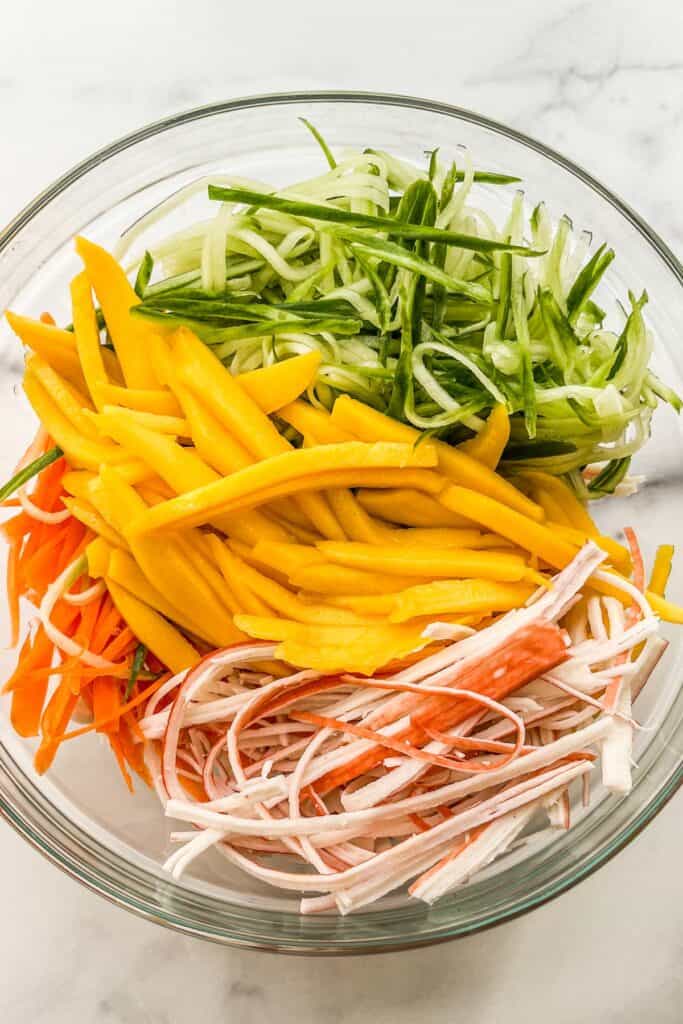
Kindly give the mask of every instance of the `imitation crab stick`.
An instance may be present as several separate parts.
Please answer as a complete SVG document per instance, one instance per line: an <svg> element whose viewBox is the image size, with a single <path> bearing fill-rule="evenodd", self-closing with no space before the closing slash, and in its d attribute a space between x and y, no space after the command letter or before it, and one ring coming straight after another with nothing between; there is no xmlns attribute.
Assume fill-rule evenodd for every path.
<svg viewBox="0 0 683 1024"><path fill-rule="evenodd" d="M389 468L432 467L436 461L433 449L428 445L415 447L402 444L365 444L361 442L350 442L325 448L292 450L262 461L223 479L149 510L136 522L135 529L140 532L175 529L205 523L215 516L261 503L275 496L280 497L325 484L325 480L333 474L347 474L350 483L359 471Z"/></svg>
<svg viewBox="0 0 683 1024"><path fill-rule="evenodd" d="M84 238L80 237L76 239L76 250L83 261L88 279L96 295L104 316L127 386L133 388L154 389L160 386L152 367L149 355L149 339L154 330L143 320L131 314L131 308L140 301L121 267L107 251Z"/></svg>
<svg viewBox="0 0 683 1024"><path fill-rule="evenodd" d="M460 690L474 691L497 700L503 699L515 690L565 660L567 653L562 632L553 625L542 623L521 629L504 643L473 664L454 671L452 683ZM419 711L411 714L411 724L396 734L396 738L409 742L419 742L424 735L421 724L442 731L463 721L478 708L474 699L455 694L451 697L425 697L420 701ZM322 795L370 770L385 758L383 747L375 746L316 780L316 790Z"/></svg>
<svg viewBox="0 0 683 1024"><path fill-rule="evenodd" d="M510 423L506 408L501 403L493 408L480 432L473 438L460 444L459 450L470 456L490 469L495 470L501 458L510 437Z"/></svg>
<svg viewBox="0 0 683 1024"><path fill-rule="evenodd" d="M464 487L471 487L495 499L534 520L540 521L544 518L542 509L496 473L467 454L440 441L432 442L437 452L439 470L450 480ZM344 429L365 441L393 441L414 444L422 437L416 429L400 423L369 407L345 395L337 399L332 411L332 420Z"/></svg>

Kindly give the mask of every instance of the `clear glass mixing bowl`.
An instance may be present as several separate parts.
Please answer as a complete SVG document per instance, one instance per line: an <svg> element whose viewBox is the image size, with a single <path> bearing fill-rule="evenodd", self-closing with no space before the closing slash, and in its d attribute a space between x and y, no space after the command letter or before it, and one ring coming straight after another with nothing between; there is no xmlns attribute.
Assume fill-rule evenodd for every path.
<svg viewBox="0 0 683 1024"><path fill-rule="evenodd" d="M265 889L232 870L222 859L206 860L180 884L173 883L159 869L168 851L169 824L151 793L127 794L108 751L92 736L63 747L48 777L38 778L31 768L32 745L12 734L5 700L0 709L0 812L29 842L80 882L127 909L187 933L227 944L297 953L340 954L410 947L464 935L519 915L567 889L613 856L651 820L683 781L683 641L670 629L671 647L636 708L647 728L637 733L633 792L625 798L604 795L597 785L593 804L568 833L537 832L471 884L432 909L402 896L388 898L371 911L349 916L300 917L293 896ZM320 152L296 118L306 116L321 128L333 148L373 146L422 163L425 151L439 145L444 158L453 158L457 145L469 146L477 166L520 175L529 204L545 199L553 216L568 212L577 227L587 227L617 250L617 258L601 287L611 300L646 286L652 299L646 313L657 337L656 369L667 382L682 391L683 272L670 250L640 218L595 180L568 160L516 132L464 110L410 98L378 95L317 93L257 97L203 108L154 124L112 144L79 165L34 200L0 235L0 307L34 315L47 308L60 320L68 320L68 281L79 268L70 239L79 232L109 247L130 223L180 186L211 172L228 171L281 185L322 171ZM675 510L683 495L683 466L680 424L669 409L656 414L653 438L634 466L648 481L636 497L609 500L597 513L605 530L628 523L640 531L647 558L661 540L683 544L683 517ZM5 323L0 328L0 406L5 437L0 454L0 478L6 477L35 425L19 386L23 358ZM510 198L501 190L478 185L478 201L500 215ZM680 559L671 579L671 594L683 598L683 563ZM13 659L3 654L3 676Z"/></svg>

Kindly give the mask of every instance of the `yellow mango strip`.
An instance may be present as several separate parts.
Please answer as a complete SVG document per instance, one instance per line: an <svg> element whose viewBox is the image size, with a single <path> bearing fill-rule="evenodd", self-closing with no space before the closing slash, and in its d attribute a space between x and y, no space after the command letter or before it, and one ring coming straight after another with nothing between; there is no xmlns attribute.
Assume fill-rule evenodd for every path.
<svg viewBox="0 0 683 1024"><path fill-rule="evenodd" d="M270 414L291 403L296 399L315 381L321 360L320 352L312 351L305 354L286 359L278 363L236 376L237 383L261 409L265 414Z"/></svg>
<svg viewBox="0 0 683 1024"><path fill-rule="evenodd" d="M88 544L85 552L88 565L88 574L93 579L98 579L102 578L107 574L113 546L108 543L104 537L97 537Z"/></svg>
<svg viewBox="0 0 683 1024"><path fill-rule="evenodd" d="M389 617L389 622L401 622L422 616L439 615L445 613L482 613L487 614L506 611L520 607L537 589L533 584L522 582L503 582L481 579L443 580L411 588L393 596L394 605Z"/></svg>
<svg viewBox="0 0 683 1024"><path fill-rule="evenodd" d="M125 453L115 446L95 441L83 436L53 400L33 372L27 370L24 376L23 388L33 409L47 432L53 440L64 452L71 465L96 471L102 463L118 461Z"/></svg>
<svg viewBox="0 0 683 1024"><path fill-rule="evenodd" d="M108 411L96 415L96 423L101 432L113 438L131 454L140 457L178 494L198 489L219 479L218 475L206 465L200 457L190 448L185 448L166 435L149 429L127 415L125 411L113 411L111 406Z"/></svg>
<svg viewBox="0 0 683 1024"><path fill-rule="evenodd" d="M449 548L442 549L400 546L380 546L355 543L321 542L317 547L331 562L351 568L388 575L396 574L406 577L413 576L439 578L479 578L504 581L518 581L527 577L527 567L524 561L516 555Z"/></svg>
<svg viewBox="0 0 683 1024"><path fill-rule="evenodd" d="M447 509L428 494L406 488L399 488L391 490L360 490L356 492L356 498L369 514L389 522L416 528L437 528L441 527L472 528L472 522L464 517Z"/></svg>
<svg viewBox="0 0 683 1024"><path fill-rule="evenodd" d="M674 553L674 549L673 545L666 544L658 546L649 582L649 591L659 596L664 597L671 570Z"/></svg>
<svg viewBox="0 0 683 1024"><path fill-rule="evenodd" d="M272 614L272 609L248 587L244 583L240 574L234 572L235 563L244 564L242 560L232 552L226 543L215 534L206 534L207 544L213 559L232 592L241 612L262 616L268 616Z"/></svg>
<svg viewBox="0 0 683 1024"><path fill-rule="evenodd" d="M106 404L100 410L105 414L112 414L127 418L131 421L149 430L177 437L189 438L191 436L188 421L182 417L171 416L143 411L129 409L125 407Z"/></svg>
<svg viewBox="0 0 683 1024"><path fill-rule="evenodd" d="M248 467L228 477L209 484L148 511L141 517L135 528L141 532L173 529L206 523L216 516L261 503L270 499L325 485L330 476L337 482L337 475L347 475L349 484L360 471L402 467L428 467L435 462L434 450L430 445L410 446L399 444L365 444L360 441L312 449L291 450Z"/></svg>
<svg viewBox="0 0 683 1024"><path fill-rule="evenodd" d="M175 370L181 382L194 393L223 425L247 450L253 458L262 459L287 451L290 447L271 421L212 352L189 329L181 328L170 337Z"/></svg>
<svg viewBox="0 0 683 1024"><path fill-rule="evenodd" d="M562 569L570 562L577 552L578 548L559 537L551 528L530 519L526 516L484 494L460 486L450 486L439 497L440 502L447 508L465 515L471 520L504 537L540 558L555 568Z"/></svg>
<svg viewBox="0 0 683 1024"><path fill-rule="evenodd" d="M76 249L84 264L87 276L100 304L123 374L126 385L131 388L156 389L159 383L152 367L149 351L150 338L158 331L140 318L134 317L129 310L140 301L123 270L112 256L106 250L80 236L76 241Z"/></svg>
<svg viewBox="0 0 683 1024"><path fill-rule="evenodd" d="M141 460L136 459L132 459L128 461L116 463L116 470L123 480L132 485L136 485L158 479L154 470L146 463Z"/></svg>
<svg viewBox="0 0 683 1024"><path fill-rule="evenodd" d="M664 621L675 624L683 624L683 607L680 606L651 591L646 591L646 597L654 612Z"/></svg>
<svg viewBox="0 0 683 1024"><path fill-rule="evenodd" d="M88 390L95 407L100 408L102 404L101 388L109 383L106 372L102 353L105 351L100 344L100 338L90 286L86 275L82 272L73 279L70 286L72 307L72 314L77 353Z"/></svg>
<svg viewBox="0 0 683 1024"><path fill-rule="evenodd" d="M287 527L291 524L299 526L303 529L310 529L310 523L308 519L295 502L290 499L276 499L271 502L268 509L269 513L284 521Z"/></svg>
<svg viewBox="0 0 683 1024"><path fill-rule="evenodd" d="M384 543L399 531L393 531L386 526L372 519L356 499L353 493L347 489L332 489L327 492L327 499L346 536L351 540L373 543Z"/></svg>
<svg viewBox="0 0 683 1024"><path fill-rule="evenodd" d="M543 509L546 517L546 521L550 520L561 526L565 526L571 529L571 519L561 504L556 497L540 487L535 486L530 489L530 493L533 498Z"/></svg>
<svg viewBox="0 0 683 1024"><path fill-rule="evenodd" d="M172 385L190 427L191 436L195 447L206 463L223 476L227 476L253 463L254 459L244 446L236 440L220 421L192 391L174 380Z"/></svg>
<svg viewBox="0 0 683 1024"><path fill-rule="evenodd" d="M240 441L235 439L232 434L192 392L173 377L172 384L182 405L189 423L192 438L197 449L207 462L225 476L254 463L254 456ZM299 498L302 508L306 511L306 524L312 521L324 536L340 538L343 534L322 495L307 496ZM265 531L269 532L274 539L275 527L268 528L263 513L255 513ZM231 376L212 354L207 354L227 375L231 381L239 379ZM284 443L284 449L278 445L278 450L289 450L289 445L277 434L278 438ZM256 414L261 415L259 408Z"/></svg>
<svg viewBox="0 0 683 1024"><path fill-rule="evenodd" d="M38 321L7 311L6 318L13 331L26 347L42 358L58 373L81 391L87 389L75 343L75 338L71 333L55 326Z"/></svg>
<svg viewBox="0 0 683 1024"><path fill-rule="evenodd" d="M180 672L195 665L200 659L200 654L184 637L159 614L107 576L105 580L108 590L117 609L137 638L165 665L174 673Z"/></svg>
<svg viewBox="0 0 683 1024"><path fill-rule="evenodd" d="M133 558L124 551L114 549L110 552L108 565L104 574L109 578L168 619L175 622L182 628L198 636L201 635L201 627L189 616L175 608L147 579Z"/></svg>
<svg viewBox="0 0 683 1024"><path fill-rule="evenodd" d="M503 538L491 533L483 533L473 527L469 529L451 528L408 528L394 531L387 535L385 542L406 546L416 545L441 548L456 547L486 550L511 547L509 542Z"/></svg>
<svg viewBox="0 0 683 1024"><path fill-rule="evenodd" d="M27 368L36 378L57 406L83 437L96 441L102 441L101 437L88 414L93 408L88 398L62 377L46 362L38 356L32 355L27 360ZM111 447L110 442L103 442Z"/></svg>
<svg viewBox="0 0 683 1024"><path fill-rule="evenodd" d="M174 366L180 381L193 391L236 439L245 447L252 457L261 460L291 451L291 445L281 436L272 422L216 357L191 331L181 328L171 338ZM312 494L297 498L302 508L323 536L339 537L343 535L322 495Z"/></svg>
<svg viewBox="0 0 683 1024"><path fill-rule="evenodd" d="M224 610L206 581L197 572L175 540L131 537L128 528L130 523L145 507L145 503L135 490L124 482L115 470L104 468L91 487L91 500L100 513L111 526L126 537L133 556L150 583L183 614L185 609L190 609L192 619L202 626L197 634L215 646L226 646L241 639L242 635L233 625L231 618Z"/></svg>
<svg viewBox="0 0 683 1024"><path fill-rule="evenodd" d="M194 532L183 535L178 535L175 540L178 547L194 570L198 578L203 579L211 592L227 614L234 615L238 610L238 606L231 589L221 573L216 567L204 548L202 542L202 535Z"/></svg>
<svg viewBox="0 0 683 1024"><path fill-rule="evenodd" d="M111 528L90 502L84 499L75 497L64 497L62 500L64 505L74 517L109 543L119 547L128 548L125 540Z"/></svg>
<svg viewBox="0 0 683 1024"><path fill-rule="evenodd" d="M599 536L599 530L582 502L578 499L572 488L561 479L544 472L536 470L526 470L518 475L533 487L540 487L560 505L572 527L581 531L590 537L595 537Z"/></svg>
<svg viewBox="0 0 683 1024"><path fill-rule="evenodd" d="M323 605L312 605L303 603L289 590L239 559L223 544L222 564L226 577L232 580L238 578L242 586L250 590L273 611L279 615L300 622L323 625L364 624L364 620L349 611Z"/></svg>
<svg viewBox="0 0 683 1024"><path fill-rule="evenodd" d="M315 545L319 540L323 539L321 535L309 528L299 526L286 521L278 521L277 517L273 517L273 522L275 522L285 530L288 536L287 540L293 541L307 545ZM269 511L271 510L269 505Z"/></svg>
<svg viewBox="0 0 683 1024"><path fill-rule="evenodd" d="M293 584L303 590L316 592L324 594L368 596L396 592L414 585L418 582L429 582L427 577L418 581L412 576L391 575L365 571L334 564L312 564L292 571L289 578Z"/></svg>
<svg viewBox="0 0 683 1024"><path fill-rule="evenodd" d="M182 410L178 401L171 391L166 391L147 389L137 389L108 384L102 387L101 396L103 404L119 406L138 411L167 416L182 416Z"/></svg>
<svg viewBox="0 0 683 1024"><path fill-rule="evenodd" d="M420 636L424 625L375 625L370 629L360 630L356 627L307 625L275 618L263 619L252 616L238 616L239 626L252 637L279 641L283 644L277 655L296 665L303 665L324 672L348 671L371 674L394 659L401 657L429 643Z"/></svg>
<svg viewBox="0 0 683 1024"><path fill-rule="evenodd" d="M482 430L473 438L459 445L458 449L494 471L501 458L510 437L510 423L506 408L501 404L497 404L492 410Z"/></svg>
<svg viewBox="0 0 683 1024"><path fill-rule="evenodd" d="M370 595L351 595L319 594L309 591L299 591L298 598L306 603L325 603L334 607L348 609L363 617L387 617L394 608L396 598L400 592L394 593Z"/></svg>
<svg viewBox="0 0 683 1024"><path fill-rule="evenodd" d="M458 485L476 490L512 508L533 520L542 521L544 517L542 509L519 491L509 482L490 469L462 451L441 441L430 441L436 450L440 472ZM396 421L344 394L336 400L332 413L332 419L337 425L365 441L388 441L401 442L414 445L422 435L414 428Z"/></svg>
<svg viewBox="0 0 683 1024"><path fill-rule="evenodd" d="M256 545L251 553L258 564L275 569L287 578L291 573L309 565L320 565L328 563L325 557L314 547L289 543L280 543L263 540Z"/></svg>
<svg viewBox="0 0 683 1024"><path fill-rule="evenodd" d="M226 611L202 576L198 575L195 567L175 541L160 543L154 538L131 539L131 551L136 561L151 584L185 616L191 612L192 620L197 622L196 634L215 646L227 646L240 640L243 636L234 626L230 615Z"/></svg>
<svg viewBox="0 0 683 1024"><path fill-rule="evenodd" d="M172 438L148 429L122 411L115 412L104 412L96 418L100 429L113 437L132 454L138 454L178 495L195 490L220 479L219 475L205 463L194 450L177 444ZM286 533L260 513L253 511L215 519L216 525L253 544L264 535L277 540L286 538Z"/></svg>
<svg viewBox="0 0 683 1024"><path fill-rule="evenodd" d="M589 535L584 531L550 521L545 524L561 538L579 547L591 540L605 551L613 565L625 574L630 575L632 567L629 550L610 537L599 534Z"/></svg>
<svg viewBox="0 0 683 1024"><path fill-rule="evenodd" d="M315 436L319 444L334 444L354 440L354 435L338 427L333 421L331 415L327 410L316 408L300 399L278 410L278 417L296 430L303 436Z"/></svg>
<svg viewBox="0 0 683 1024"><path fill-rule="evenodd" d="M303 493L299 492L296 496L296 501L307 516L314 528L324 537L331 539L344 539L345 535L326 499L325 494L315 493L318 489L317 487L309 493Z"/></svg>

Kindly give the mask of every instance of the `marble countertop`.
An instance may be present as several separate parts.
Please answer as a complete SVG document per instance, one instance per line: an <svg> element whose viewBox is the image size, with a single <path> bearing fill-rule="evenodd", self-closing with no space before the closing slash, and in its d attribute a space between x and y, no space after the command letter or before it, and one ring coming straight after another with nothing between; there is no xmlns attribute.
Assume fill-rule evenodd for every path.
<svg viewBox="0 0 683 1024"><path fill-rule="evenodd" d="M509 123L570 155L635 207L676 250L683 248L683 204L677 199L683 155L683 11L678 0L605 0L601 3L480 0L472 6L424 0L417 6L350 0L333 11L319 3L238 5L205 0L143 4L125 0L106 5L70 0L53 5L27 0L3 11L3 59L0 68L0 102L5 132L0 174L0 222L6 221L52 179L99 146L151 120L203 103L249 94L288 89L350 88L409 93L456 103ZM683 999L683 886L680 869L683 834L680 797L672 802L639 839L596 875L553 903L517 921L469 939L419 952L353 960L307 961L229 950L194 942L126 914L87 892L46 863L8 828L0 825L0 1021L35 1024L163 1024L183 1020L288 1021L354 1024L465 1019L475 1022L602 1024L676 1024ZM192 17L192 42L188 44L187 15Z"/></svg>

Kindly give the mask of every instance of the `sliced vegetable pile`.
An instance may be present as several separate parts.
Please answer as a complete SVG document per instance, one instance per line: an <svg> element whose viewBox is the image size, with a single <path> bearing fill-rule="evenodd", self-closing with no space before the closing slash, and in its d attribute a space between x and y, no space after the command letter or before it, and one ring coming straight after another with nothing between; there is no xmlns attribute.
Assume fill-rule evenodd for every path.
<svg viewBox="0 0 683 1024"><path fill-rule="evenodd" d="M648 295L629 295L626 311L613 298L607 311L596 302L596 290L616 254L602 245L591 253L589 232L576 233L566 215L554 225L543 202L527 217L521 190L511 194L507 220L495 224L488 212L487 192L508 187L520 179L474 169L465 150L459 166L443 164L435 150L425 171L381 151L350 152L337 162L316 132L330 167L327 173L274 192L271 185L228 177L196 181L144 216L123 238L118 251L122 257L168 215L206 189L217 210L206 204L206 218L161 241L151 241L138 271L139 315L159 324L187 324L235 374L316 349L323 360L307 397L329 409L338 393L348 394L391 416L456 442L480 431L492 408L502 403L511 417L511 437L504 457L509 468L542 468L554 474L572 474L572 484L584 498L610 493L626 473L630 457L648 437L651 414L660 398L680 409L680 399L648 368L653 342L642 313ZM608 473L587 491L580 468L608 461ZM152 267L163 273L151 284Z"/></svg>
<svg viewBox="0 0 683 1024"><path fill-rule="evenodd" d="M95 730L105 735L130 786L132 771L155 787L168 816L191 823L167 866L177 877L200 852L214 847L249 875L305 894L301 911L356 910L412 879L411 894L430 902L464 882L515 842L535 814L545 812L554 827L570 827L569 784L587 776L600 753L604 785L621 794L630 788L632 705L665 649L658 619L683 624L683 610L663 597L674 551L660 547L648 586L638 540L626 529L626 545L599 532L583 499L614 491L627 473L629 454L643 440L657 395L677 401L648 371L649 338L637 300L620 335L608 334L591 296L612 256L600 251L586 262L565 221L553 235L541 207L525 242L519 195L503 230L471 204L473 182L499 187L499 175L442 167L434 155L426 175L378 152L359 153L336 164L327 147L330 173L273 196L259 183L215 179L209 194L222 202L217 217L159 245L137 265L134 286L115 257L84 238L75 242L84 267L71 284L72 325L6 314L27 352L24 388L41 427L0 498L12 513L2 528L9 545L7 588L16 646L24 612L32 623L4 692L12 693L11 721L19 735L39 737L35 769L45 772L63 742ZM123 236L120 254L168 210L165 203ZM548 456L547 442L560 439L567 450ZM160 263L173 278L153 281ZM305 864L294 873L283 857Z"/></svg>

